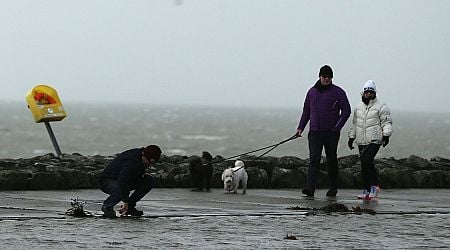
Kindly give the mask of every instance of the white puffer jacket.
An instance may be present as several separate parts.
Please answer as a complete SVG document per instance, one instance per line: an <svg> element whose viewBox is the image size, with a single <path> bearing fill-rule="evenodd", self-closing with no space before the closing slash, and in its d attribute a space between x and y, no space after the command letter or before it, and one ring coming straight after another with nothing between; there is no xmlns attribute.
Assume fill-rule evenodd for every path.
<svg viewBox="0 0 450 250"><path fill-rule="evenodd" d="M376 98L372 100L371 99L368 105L367 105L362 102L355 108L353 116L353 124L349 132L349 138L355 138L356 144L361 145L367 145L371 143L382 144L382 140L383 136L391 136L393 131L392 126L392 120L389 109L385 104L380 102Z"/></svg>

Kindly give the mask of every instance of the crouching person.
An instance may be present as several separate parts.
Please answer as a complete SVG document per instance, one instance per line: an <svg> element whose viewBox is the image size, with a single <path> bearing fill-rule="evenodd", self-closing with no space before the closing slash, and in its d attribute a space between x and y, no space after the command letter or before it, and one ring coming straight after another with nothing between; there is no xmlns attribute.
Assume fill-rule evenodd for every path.
<svg viewBox="0 0 450 250"><path fill-rule="evenodd" d="M113 218L117 218L114 206L120 202L123 202L119 210L120 216L126 215L135 216L142 216L143 212L136 209L136 203L142 199L153 187L153 177L145 172L145 168L150 166L150 164L158 162L161 154L161 149L155 145L150 145L144 148L137 148L128 150L119 154L110 162L99 176L99 181L100 189L109 196L103 203L102 209L104 217ZM133 189L134 191L130 196L130 193Z"/></svg>

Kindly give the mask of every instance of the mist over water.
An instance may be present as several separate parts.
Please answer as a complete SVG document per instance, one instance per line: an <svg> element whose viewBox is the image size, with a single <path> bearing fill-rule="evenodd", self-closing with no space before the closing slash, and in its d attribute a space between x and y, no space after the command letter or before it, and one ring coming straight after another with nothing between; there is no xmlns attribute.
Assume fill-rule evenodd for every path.
<svg viewBox="0 0 450 250"><path fill-rule="evenodd" d="M86 104L68 103L64 106L68 115L63 121L50 123L63 153L79 153L85 155L112 155L130 148L154 144L160 145L166 155L197 155L206 150L212 154L227 157L247 152L277 143L293 135L298 124L301 108L250 108L194 106L160 106L144 104ZM388 157L403 158L413 154L426 158L437 156L450 158L450 113L418 113L392 110L394 132L388 146L380 149L377 157ZM24 158L55 152L43 123L34 123L31 113L23 102L1 102L0 109L2 120L0 127L0 158ZM308 145L305 131L303 137L282 145L267 154L273 156L296 156L304 159L308 158ZM341 132L341 136L338 152L339 156L357 154L356 150L351 151L346 147L348 130L351 120L349 120ZM259 155L263 151L254 153Z"/></svg>

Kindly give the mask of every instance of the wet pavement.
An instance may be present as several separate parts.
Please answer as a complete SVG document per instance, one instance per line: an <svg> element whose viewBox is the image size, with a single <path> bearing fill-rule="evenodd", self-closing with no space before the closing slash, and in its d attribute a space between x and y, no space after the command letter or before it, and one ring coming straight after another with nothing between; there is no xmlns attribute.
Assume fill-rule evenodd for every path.
<svg viewBox="0 0 450 250"><path fill-rule="evenodd" d="M371 201L356 200L357 190L340 190L336 198L325 198L326 190L317 190L314 198L303 197L299 190L281 190L253 189L247 190L247 194L226 194L220 189L215 189L210 192L192 192L188 189L154 189L136 206L144 211L144 217L135 219L123 219L77 218L64 214L71 206L71 199L77 198L84 203L84 210L100 215L100 207L106 195L97 190L31 191L0 191L0 220L0 242L8 242L4 249L61 249L86 248L90 249L107 248L150 249L255 249L341 248L393 248L410 249L447 248L450 244L450 189L408 189L382 190L379 198ZM375 211L377 215L350 213L322 213L311 208L320 208L337 202L351 209L357 206ZM287 208L310 208L309 210L294 210Z"/></svg>
<svg viewBox="0 0 450 250"><path fill-rule="evenodd" d="M304 197L299 190L280 190L258 189L251 190L246 194L229 194L220 189L214 189L210 192L193 192L188 189L154 189L136 206L144 212L146 217L174 217L197 216L236 216L253 215L257 216L270 215L282 215L307 214L308 210L292 210L287 208L321 208L332 203L342 203L350 209L357 206L368 209L372 209L378 213L410 214L419 213L450 213L450 189L402 189L382 190L378 198L370 201L356 200L357 190L340 190L336 198L325 197L326 190L317 190L314 198ZM23 218L61 218L71 206L71 200L76 198L84 203L84 209L98 215L101 215L100 208L102 202L107 196L98 190L65 190L63 191L0 191L0 219Z"/></svg>

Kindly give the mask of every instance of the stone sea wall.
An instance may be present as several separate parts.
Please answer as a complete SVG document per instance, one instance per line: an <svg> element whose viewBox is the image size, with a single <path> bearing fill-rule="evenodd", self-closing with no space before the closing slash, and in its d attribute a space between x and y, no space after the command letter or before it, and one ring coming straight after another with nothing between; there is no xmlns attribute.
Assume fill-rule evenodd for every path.
<svg viewBox="0 0 450 250"><path fill-rule="evenodd" d="M113 156L85 156L76 154L64 154L60 159L52 154L48 154L27 159L0 159L0 190L40 190L85 189L98 188L97 176L113 158ZM442 157L434 157L429 160L412 155L407 158L398 159L392 158L382 158L374 160L379 174L381 188L450 188L450 160ZM244 160L249 177L248 188L302 188L305 183L309 161L292 156L280 157L264 157L246 156L239 159ZM189 161L198 156L168 156L162 155L160 162L151 167L149 171L156 179L156 187L173 188L192 188L191 177L189 171ZM358 155L350 155L339 158L339 188L355 188L359 190L362 186L362 182ZM223 161L221 155L214 158L212 183L213 188L222 188L221 174L224 169L234 165L234 160ZM326 159L323 158L318 177L318 188L327 188Z"/></svg>

